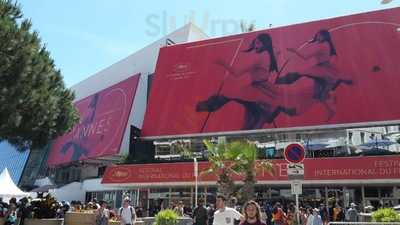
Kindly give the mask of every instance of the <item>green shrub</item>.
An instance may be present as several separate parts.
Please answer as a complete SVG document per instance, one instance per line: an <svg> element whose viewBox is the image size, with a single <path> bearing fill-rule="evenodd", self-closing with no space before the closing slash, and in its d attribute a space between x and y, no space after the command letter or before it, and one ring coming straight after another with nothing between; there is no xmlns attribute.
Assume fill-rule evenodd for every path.
<svg viewBox="0 0 400 225"><path fill-rule="evenodd" d="M375 222L400 222L400 216L394 209L390 208L382 208L372 213L372 221Z"/></svg>
<svg viewBox="0 0 400 225"><path fill-rule="evenodd" d="M168 210L163 210L158 213L155 217L155 225L176 225L178 221L178 216L176 212L172 210L166 209Z"/></svg>

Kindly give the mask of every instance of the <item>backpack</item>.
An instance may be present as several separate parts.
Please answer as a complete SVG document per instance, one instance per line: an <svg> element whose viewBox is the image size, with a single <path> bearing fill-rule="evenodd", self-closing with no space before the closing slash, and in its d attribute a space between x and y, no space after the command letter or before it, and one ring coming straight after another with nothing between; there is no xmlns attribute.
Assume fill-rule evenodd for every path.
<svg viewBox="0 0 400 225"><path fill-rule="evenodd" d="M6 219L5 225L12 225L16 223L17 217L15 212L10 214L9 214Z"/></svg>
<svg viewBox="0 0 400 225"><path fill-rule="evenodd" d="M136 219L136 212L135 214L134 210L132 206L128 206L129 210L130 208L131 215L131 219L134 220ZM119 211L119 215L122 216L122 212L123 208L122 206Z"/></svg>

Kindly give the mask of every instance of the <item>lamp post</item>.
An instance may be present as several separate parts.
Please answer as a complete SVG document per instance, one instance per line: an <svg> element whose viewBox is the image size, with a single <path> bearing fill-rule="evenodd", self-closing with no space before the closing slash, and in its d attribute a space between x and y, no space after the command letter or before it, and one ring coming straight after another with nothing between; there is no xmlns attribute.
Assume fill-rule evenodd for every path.
<svg viewBox="0 0 400 225"><path fill-rule="evenodd" d="M195 207L197 207L198 199L198 164L196 156L193 160L194 160L194 169L195 185Z"/></svg>

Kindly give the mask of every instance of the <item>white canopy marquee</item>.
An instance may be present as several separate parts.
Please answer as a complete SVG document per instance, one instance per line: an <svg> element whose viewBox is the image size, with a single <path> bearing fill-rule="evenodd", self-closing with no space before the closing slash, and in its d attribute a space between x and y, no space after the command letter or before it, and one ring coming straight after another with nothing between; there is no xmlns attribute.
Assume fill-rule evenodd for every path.
<svg viewBox="0 0 400 225"><path fill-rule="evenodd" d="M0 175L0 197L5 198L9 198L14 197L18 198L25 197L29 196L29 194L20 190L14 183L10 176L10 175L7 168L5 168Z"/></svg>

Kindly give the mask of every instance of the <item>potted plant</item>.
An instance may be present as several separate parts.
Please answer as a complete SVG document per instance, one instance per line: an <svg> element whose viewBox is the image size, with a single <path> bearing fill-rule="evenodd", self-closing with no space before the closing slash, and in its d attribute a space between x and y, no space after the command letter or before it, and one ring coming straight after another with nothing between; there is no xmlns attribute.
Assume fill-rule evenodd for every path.
<svg viewBox="0 0 400 225"><path fill-rule="evenodd" d="M155 225L176 225L178 222L178 216L176 212L172 210L168 209L167 210L163 210L158 213L155 217Z"/></svg>
<svg viewBox="0 0 400 225"><path fill-rule="evenodd" d="M372 213L372 221L375 222L400 222L400 215L392 208L382 208Z"/></svg>

